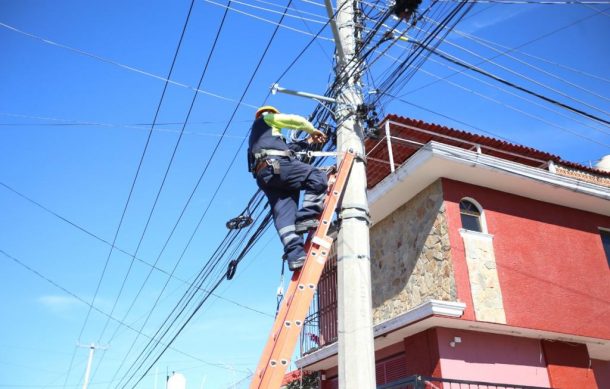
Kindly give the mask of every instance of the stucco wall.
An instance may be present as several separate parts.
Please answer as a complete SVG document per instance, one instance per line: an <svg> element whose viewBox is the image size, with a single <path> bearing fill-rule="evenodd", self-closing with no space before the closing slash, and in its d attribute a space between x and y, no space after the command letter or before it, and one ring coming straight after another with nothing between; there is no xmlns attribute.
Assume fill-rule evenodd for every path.
<svg viewBox="0 0 610 389"><path fill-rule="evenodd" d="M442 376L446 378L481 381L548 387L550 384L543 352L539 340L515 337L510 336L444 328L437 329ZM457 337L462 341L451 347L451 342Z"/></svg>
<svg viewBox="0 0 610 389"><path fill-rule="evenodd" d="M465 261L465 247L459 231L461 227L459 201L465 197L474 198L484 209L489 234L493 234L493 247L507 324L515 326L601 338L610 340L610 322L601 318L607 317L610 304L610 274L598 227L610 227L609 217L547 203L460 182L443 179L443 191L452 249L451 250L459 299L468 305L463 318L474 320L473 299Z"/></svg>
<svg viewBox="0 0 610 389"><path fill-rule="evenodd" d="M370 231L372 291L373 297L373 319L375 324L394 317L430 299L452 301L456 299L455 283L451 261L446 215L441 184L439 179L383 220L373 226Z"/></svg>

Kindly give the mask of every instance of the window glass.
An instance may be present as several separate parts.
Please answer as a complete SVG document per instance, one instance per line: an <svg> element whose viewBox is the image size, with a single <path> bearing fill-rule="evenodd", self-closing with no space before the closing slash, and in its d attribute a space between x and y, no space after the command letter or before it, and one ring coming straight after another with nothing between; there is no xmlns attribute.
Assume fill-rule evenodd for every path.
<svg viewBox="0 0 610 389"><path fill-rule="evenodd" d="M603 246L608 263L610 266L610 231L604 230L600 230L600 234L602 241Z"/></svg>
<svg viewBox="0 0 610 389"><path fill-rule="evenodd" d="M460 203L460 211L462 226L462 228L472 231L482 232L481 223L481 212L475 204L470 201L466 200L462 200Z"/></svg>

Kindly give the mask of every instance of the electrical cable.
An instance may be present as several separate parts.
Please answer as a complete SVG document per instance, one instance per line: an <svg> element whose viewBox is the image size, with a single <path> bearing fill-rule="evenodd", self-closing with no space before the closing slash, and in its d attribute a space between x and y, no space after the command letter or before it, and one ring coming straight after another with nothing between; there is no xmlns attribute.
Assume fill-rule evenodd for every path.
<svg viewBox="0 0 610 389"><path fill-rule="evenodd" d="M597 141L569 128L558 125L545 119L498 100L453 82L436 75L423 69L420 70L420 71L452 85L476 95L480 97L498 104L529 117L573 135L604 147L610 148L610 145Z"/></svg>
<svg viewBox="0 0 610 389"><path fill-rule="evenodd" d="M113 313L129 276L134 262L134 258L138 253L147 231L158 202L171 168L183 135L184 131L192 113L198 94L194 93L189 107L179 136L173 148L171 156L166 168L163 178L148 216L145 225L138 242L134 255L131 259L130 265L127 273L123 279L119 292L115 300L111 313ZM212 57L223 25L228 11L225 11L219 27L218 31L204 65L198 84L198 89L201 87ZM149 279L153 269L151 268L124 315L124 319L128 316ZM186 206L177 221L160 253L153 264L156 266L184 213ZM100 336L100 341L103 336L108 324L107 320ZM190 197L187 204L187 206L190 201ZM219 141L221 143L222 137Z"/></svg>
<svg viewBox="0 0 610 389"><path fill-rule="evenodd" d="M507 53L505 53L483 40L469 34L464 33L453 28L453 33L470 40L478 43L502 55L515 61L538 71L548 76L582 91L590 94L606 101L610 101L610 99L591 90L569 81L565 77L561 77L537 66L520 59ZM534 80L524 77L520 74L504 67L492 61L485 61L491 64L495 65L517 75L521 76L526 79L544 87L545 88L559 93L565 96L565 94L553 89ZM474 55L479 58L483 58L482 56L467 49L446 39L445 42L448 44L466 52ZM578 101L584 104L584 102Z"/></svg>
<svg viewBox="0 0 610 389"><path fill-rule="evenodd" d="M213 97L223 100L233 102L237 102L237 100L199 89L199 90L192 86L172 80L167 77L163 77L119 62L105 57L60 43L19 29L10 25L0 22L0 26L15 32L40 41L44 43L76 53L109 64L116 66L120 68L163 81L170 84L195 91ZM257 106L243 102L239 104L256 109Z"/></svg>
<svg viewBox="0 0 610 389"><path fill-rule="evenodd" d="M151 139L154 127L158 117L160 110L169 82L166 81L163 88L160 99L158 103L151 127L148 134L144 148L141 154L137 169L131 185L127 199L118 225L112 243L112 245L107 257L92 300L92 305L94 304L109 263L112 252L120 231L127 209L130 203L133 192ZM191 0L188 12L180 36L177 46L174 53L172 62L166 79L170 79L172 74L185 33L195 1ZM79 343L91 313L91 306L87 313L78 337ZM71 372L71 367L76 353L75 351L63 385L66 385Z"/></svg>
<svg viewBox="0 0 610 389"><path fill-rule="evenodd" d="M40 208L46 212L59 219L71 226L79 230L94 239L111 247L112 243L87 229L77 224L54 211L3 182L0 182L0 186L2 186L9 191L29 202ZM190 282L186 280L171 274L170 272L158 267L147 261L139 257L135 257L136 260L145 265L184 284L190 284ZM258 310L222 296L213 294L214 297L251 311L265 316L272 317L271 314ZM134 256L135 255L115 245L114 249L130 256ZM209 292L204 290L203 290L203 292Z"/></svg>
<svg viewBox="0 0 610 389"><path fill-rule="evenodd" d="M503 84L514 88L528 94L539 98L547 102L561 107L588 118L599 122L606 125L610 125L610 121L565 103L559 101L509 81L486 71L452 56L442 52L437 49L432 49L425 47L426 50L437 56L464 68L485 76ZM419 45L419 43L415 42L413 43Z"/></svg>
<svg viewBox="0 0 610 389"><path fill-rule="evenodd" d="M20 266L58 289L91 308L93 310L104 316L108 317L122 326L136 333L139 331L127 323L123 322L116 318L111 316L107 313L78 295L64 287L16 257L8 253L2 249L0 249L0 254L16 263ZM172 350L190 358L211 366L217 367L223 369L227 369L224 365L206 361L178 349L172 347ZM142 336L150 338L147 334L141 333Z"/></svg>
<svg viewBox="0 0 610 389"><path fill-rule="evenodd" d="M277 26L277 27L281 27L285 29L300 33L305 35L312 36L312 34L302 30L288 26L284 25L278 23L243 11L233 8L229 8L231 11L251 17L255 19L263 21ZM216 5L220 7L227 7L211 0L203 0L206 2ZM320 36L318 39L329 41L333 41L333 39ZM253 107L256 108L258 107Z"/></svg>
<svg viewBox="0 0 610 389"><path fill-rule="evenodd" d="M531 39L512 48L504 52L505 54L516 50L533 43L541 40L547 37L557 33L568 28L572 27L589 19L598 15L608 9L603 9L605 10L597 11L592 14L576 20L569 23L560 27L543 34L533 39ZM441 80L437 80L412 90L405 94L410 94L420 90L428 87L440 81ZM449 78L466 70L451 74L443 78ZM501 55L497 55L489 58L491 60L499 57ZM479 66L485 62L479 62L474 65Z"/></svg>
<svg viewBox="0 0 610 389"><path fill-rule="evenodd" d="M464 73L463 75L476 81L484 84L498 90L527 102L527 103L535 105L555 114L557 114L563 117L576 122L587 127L606 135L610 135L610 132L605 131L593 125L588 121L580 120L580 116L576 117L567 114L563 111L559 109L554 109L537 100L529 99L521 94L512 91L506 88L499 87L491 82L481 79L469 73ZM453 71L457 70L446 63L434 59L430 59L431 62L438 63L443 66L444 66Z"/></svg>
<svg viewBox="0 0 610 389"><path fill-rule="evenodd" d="M279 25L275 30L258 64L255 69L251 78L247 86L246 87L242 96L242 100L243 98L247 92L259 68L269 49L271 44L273 41L276 34L279 29ZM124 386L133 378L135 373L128 378L126 378L127 380ZM239 107L239 105L238 105L232 115L230 122L235 115L236 112ZM291 0L286 8L287 10L289 6L292 0ZM213 151L211 158L210 156L210 161L214 154L214 152ZM283 17L281 21L280 19L280 24L283 19ZM135 369L137 370L139 367ZM159 357L160 359L160 354Z"/></svg>

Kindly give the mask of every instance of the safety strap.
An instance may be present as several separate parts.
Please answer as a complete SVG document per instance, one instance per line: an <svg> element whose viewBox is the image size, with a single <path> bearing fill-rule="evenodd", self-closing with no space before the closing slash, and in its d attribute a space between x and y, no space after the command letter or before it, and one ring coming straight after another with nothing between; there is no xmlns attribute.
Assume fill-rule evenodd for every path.
<svg viewBox="0 0 610 389"><path fill-rule="evenodd" d="M290 156L294 156L295 154L293 151L289 150L283 150L265 149L261 149L259 153L254 153L254 156L257 161L263 158L270 156L284 156L288 157Z"/></svg>

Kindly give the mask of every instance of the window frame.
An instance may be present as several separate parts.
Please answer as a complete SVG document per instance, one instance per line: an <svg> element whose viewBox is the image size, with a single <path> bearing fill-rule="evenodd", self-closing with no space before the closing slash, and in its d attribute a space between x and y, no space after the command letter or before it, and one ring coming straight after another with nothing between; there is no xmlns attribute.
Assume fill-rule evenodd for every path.
<svg viewBox="0 0 610 389"><path fill-rule="evenodd" d="M464 197L459 200L458 207L460 216L460 220L463 230L468 231L474 233L479 233L488 234L488 232L486 220L485 213L484 209L478 201L471 197ZM463 201L469 202L475 206L479 212L479 217L478 215L479 221L480 231L477 231L464 228L462 221L462 216L463 214L460 205ZM474 216L473 214L469 216Z"/></svg>

